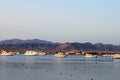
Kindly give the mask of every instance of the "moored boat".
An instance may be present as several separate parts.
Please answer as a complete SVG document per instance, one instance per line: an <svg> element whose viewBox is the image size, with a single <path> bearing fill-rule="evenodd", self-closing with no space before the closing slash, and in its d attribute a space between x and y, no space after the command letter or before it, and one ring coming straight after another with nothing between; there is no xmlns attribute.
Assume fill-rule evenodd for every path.
<svg viewBox="0 0 120 80"><path fill-rule="evenodd" d="M62 52L58 52L60 53L55 53L54 57L60 58L64 58L68 56L64 53Z"/></svg>
<svg viewBox="0 0 120 80"><path fill-rule="evenodd" d="M10 52L2 51L1 56L13 56L13 52Z"/></svg>
<svg viewBox="0 0 120 80"><path fill-rule="evenodd" d="M47 54L44 52L38 52L38 55L43 56Z"/></svg>
<svg viewBox="0 0 120 80"><path fill-rule="evenodd" d="M38 56L38 52L34 51L26 51L24 54L24 55L29 56Z"/></svg>
<svg viewBox="0 0 120 80"><path fill-rule="evenodd" d="M95 55L89 54L85 54L85 56L83 57L90 58L97 58L97 56Z"/></svg>
<svg viewBox="0 0 120 80"><path fill-rule="evenodd" d="M113 57L115 59L120 59L120 54L114 54Z"/></svg>

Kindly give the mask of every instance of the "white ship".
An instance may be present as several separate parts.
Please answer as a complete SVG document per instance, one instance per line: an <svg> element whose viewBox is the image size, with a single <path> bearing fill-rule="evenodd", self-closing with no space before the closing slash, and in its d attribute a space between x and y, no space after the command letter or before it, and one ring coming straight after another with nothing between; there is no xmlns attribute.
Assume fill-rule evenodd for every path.
<svg viewBox="0 0 120 80"><path fill-rule="evenodd" d="M47 54L44 52L38 52L38 55L43 56Z"/></svg>
<svg viewBox="0 0 120 80"><path fill-rule="evenodd" d="M60 52L58 53L57 53L53 56L59 58L64 58L68 56L64 53Z"/></svg>
<svg viewBox="0 0 120 80"><path fill-rule="evenodd" d="M120 54L114 54L113 57L115 59L120 59Z"/></svg>
<svg viewBox="0 0 120 80"><path fill-rule="evenodd" d="M90 54L87 54L83 57L90 58L96 58L98 56Z"/></svg>
<svg viewBox="0 0 120 80"><path fill-rule="evenodd" d="M7 52L3 50L2 51L1 56L13 56L14 53L12 52Z"/></svg>
<svg viewBox="0 0 120 80"><path fill-rule="evenodd" d="M26 51L24 54L24 55L29 56L37 56L38 54L38 52L34 51Z"/></svg>

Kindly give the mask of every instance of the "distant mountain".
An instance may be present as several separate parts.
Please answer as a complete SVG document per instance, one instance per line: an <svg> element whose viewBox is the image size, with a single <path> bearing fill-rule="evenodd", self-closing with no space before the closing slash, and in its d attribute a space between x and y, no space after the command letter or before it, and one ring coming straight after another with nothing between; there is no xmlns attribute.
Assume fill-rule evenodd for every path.
<svg viewBox="0 0 120 80"><path fill-rule="evenodd" d="M78 50L91 51L120 51L120 45L104 44L100 43L95 44L89 43L63 43L65 44L61 44L55 49L66 50Z"/></svg>
<svg viewBox="0 0 120 80"><path fill-rule="evenodd" d="M10 40L6 40L0 41L0 44L23 44L27 43L36 44L34 43L39 44L52 44L52 42L43 40L35 39L22 40L18 39L12 39Z"/></svg>
<svg viewBox="0 0 120 80"><path fill-rule="evenodd" d="M93 44L88 42L86 43L76 43L78 42L74 43L56 43L48 41L36 39L21 40L19 39L13 39L9 40L6 40L0 41L0 49L11 50L77 50L92 51L120 51L120 45L105 44L101 43Z"/></svg>
<svg viewBox="0 0 120 80"><path fill-rule="evenodd" d="M93 44L89 43L65 43L60 45L56 48L58 49L65 50L95 50L96 48Z"/></svg>

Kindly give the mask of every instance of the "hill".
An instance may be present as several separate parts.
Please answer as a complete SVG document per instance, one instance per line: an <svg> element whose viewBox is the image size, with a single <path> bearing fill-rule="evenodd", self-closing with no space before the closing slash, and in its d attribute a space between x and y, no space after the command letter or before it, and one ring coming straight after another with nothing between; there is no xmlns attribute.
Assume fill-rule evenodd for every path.
<svg viewBox="0 0 120 80"><path fill-rule="evenodd" d="M91 51L120 51L120 45L104 44L100 43L94 44L88 42L86 43L56 43L48 41L36 39L21 40L19 39L12 39L10 40L6 40L0 41L0 49L11 50L18 50L22 51L29 50L56 50L54 51L58 50L67 51L72 50L76 50Z"/></svg>

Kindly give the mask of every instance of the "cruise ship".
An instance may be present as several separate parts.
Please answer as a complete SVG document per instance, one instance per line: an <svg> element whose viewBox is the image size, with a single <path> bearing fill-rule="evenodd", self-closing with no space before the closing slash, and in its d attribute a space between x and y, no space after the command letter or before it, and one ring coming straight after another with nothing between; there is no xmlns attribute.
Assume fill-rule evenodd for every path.
<svg viewBox="0 0 120 80"><path fill-rule="evenodd" d="M34 51L26 51L24 54L24 55L29 56L38 56L38 52Z"/></svg>

